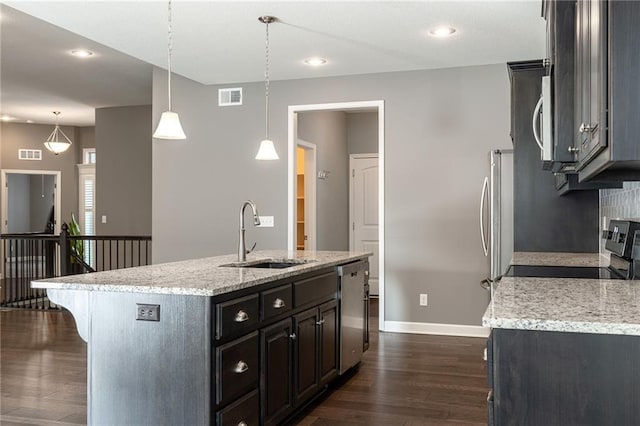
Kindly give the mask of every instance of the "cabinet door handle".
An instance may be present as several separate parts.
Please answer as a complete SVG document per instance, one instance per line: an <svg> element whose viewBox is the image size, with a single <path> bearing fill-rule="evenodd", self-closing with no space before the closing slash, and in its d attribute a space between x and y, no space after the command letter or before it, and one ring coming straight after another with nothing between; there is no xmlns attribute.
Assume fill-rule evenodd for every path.
<svg viewBox="0 0 640 426"><path fill-rule="evenodd" d="M245 421L241 421L236 425L239 426L248 426L248 425Z"/></svg>
<svg viewBox="0 0 640 426"><path fill-rule="evenodd" d="M235 373L240 374L246 372L249 368L248 364L245 362L241 360L240 362L239 360L234 369L234 371Z"/></svg>
<svg viewBox="0 0 640 426"><path fill-rule="evenodd" d="M289 335L289 337L291 340L295 340L297 336L295 335L297 334L293 333Z"/></svg>
<svg viewBox="0 0 640 426"><path fill-rule="evenodd" d="M485 346L483 353L483 360L486 361L488 360L488 351L486 347Z"/></svg>
<svg viewBox="0 0 640 426"><path fill-rule="evenodd" d="M279 298L274 299L273 308L278 309L284 308L286 306L284 300L283 300Z"/></svg>
<svg viewBox="0 0 640 426"><path fill-rule="evenodd" d="M324 324L325 320L326 319L321 319L323 320L320 320L315 323L316 325L320 325Z"/></svg>
<svg viewBox="0 0 640 426"><path fill-rule="evenodd" d="M571 153L576 153L580 151L580 148L578 147L568 147L568 151Z"/></svg>
<svg viewBox="0 0 640 426"><path fill-rule="evenodd" d="M249 315L244 311L243 310L239 310L236 314L234 320L236 322L244 322L248 320L249 319Z"/></svg>
<svg viewBox="0 0 640 426"><path fill-rule="evenodd" d="M488 403L492 402L494 398L493 391L494 390L489 390L487 397L487 401Z"/></svg>

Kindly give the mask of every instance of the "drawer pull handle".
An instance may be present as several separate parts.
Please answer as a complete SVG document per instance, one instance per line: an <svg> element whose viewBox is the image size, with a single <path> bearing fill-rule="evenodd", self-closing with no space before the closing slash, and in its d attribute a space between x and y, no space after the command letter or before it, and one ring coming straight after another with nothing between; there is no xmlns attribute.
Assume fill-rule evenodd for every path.
<svg viewBox="0 0 640 426"><path fill-rule="evenodd" d="M493 401L494 399L494 397L493 390L489 390L489 391L487 395L487 402L489 403Z"/></svg>
<svg viewBox="0 0 640 426"><path fill-rule="evenodd" d="M249 368L247 363L241 360L237 363L235 368L234 371L235 373L240 374L246 372Z"/></svg>
<svg viewBox="0 0 640 426"><path fill-rule="evenodd" d="M249 315L244 311L243 310L239 310L236 314L235 318L235 322L244 322L248 320L249 319Z"/></svg>
<svg viewBox="0 0 640 426"><path fill-rule="evenodd" d="M326 319L323 319L318 321L317 320L316 325L320 325L324 324L325 320Z"/></svg>
<svg viewBox="0 0 640 426"><path fill-rule="evenodd" d="M245 421L241 421L236 425L239 426L248 426L248 425Z"/></svg>
<svg viewBox="0 0 640 426"><path fill-rule="evenodd" d="M295 340L297 336L295 335L297 334L293 333L289 335L289 337L291 340Z"/></svg>
<svg viewBox="0 0 640 426"><path fill-rule="evenodd" d="M486 347L485 346L483 353L483 357L481 358L485 361L489 360L488 359L488 351Z"/></svg>
<svg viewBox="0 0 640 426"><path fill-rule="evenodd" d="M279 298L274 299L273 308L278 309L284 308L286 306L284 300L283 300Z"/></svg>

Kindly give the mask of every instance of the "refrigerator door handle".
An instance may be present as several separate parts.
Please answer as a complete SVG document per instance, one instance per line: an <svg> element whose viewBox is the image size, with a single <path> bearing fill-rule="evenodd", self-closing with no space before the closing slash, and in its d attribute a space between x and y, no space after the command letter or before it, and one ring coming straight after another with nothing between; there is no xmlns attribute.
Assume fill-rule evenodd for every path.
<svg viewBox="0 0 640 426"><path fill-rule="evenodd" d="M486 239L484 225L484 213L485 207L484 209L485 193L488 197L489 182L489 178L485 176L484 180L483 185L480 202L480 210L479 214L480 218L480 231L484 255L488 257L488 245Z"/></svg>

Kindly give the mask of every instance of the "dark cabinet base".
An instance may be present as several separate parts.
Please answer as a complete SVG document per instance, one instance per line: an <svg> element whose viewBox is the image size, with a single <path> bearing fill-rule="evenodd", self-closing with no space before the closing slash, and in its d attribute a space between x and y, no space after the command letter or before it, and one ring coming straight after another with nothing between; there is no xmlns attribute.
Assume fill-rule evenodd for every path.
<svg viewBox="0 0 640 426"><path fill-rule="evenodd" d="M640 336L605 335L494 329L490 341L493 362L487 366L493 373L493 401L488 410L493 411L495 425L637 425L640 420Z"/></svg>

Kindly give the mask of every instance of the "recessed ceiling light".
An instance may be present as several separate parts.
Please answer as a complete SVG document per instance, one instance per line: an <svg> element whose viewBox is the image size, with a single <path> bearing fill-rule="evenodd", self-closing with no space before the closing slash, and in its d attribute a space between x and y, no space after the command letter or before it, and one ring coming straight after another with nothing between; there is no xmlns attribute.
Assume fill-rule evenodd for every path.
<svg viewBox="0 0 640 426"><path fill-rule="evenodd" d="M94 53L88 50L84 49L78 49L70 51L71 55L78 57L85 58L92 56Z"/></svg>
<svg viewBox="0 0 640 426"><path fill-rule="evenodd" d="M323 65L327 63L327 60L323 58L317 57L313 57L304 60L304 63L310 66L314 66L315 67Z"/></svg>
<svg viewBox="0 0 640 426"><path fill-rule="evenodd" d="M456 31L456 29L452 27L445 26L441 26L430 30L429 32L432 36L439 37L445 37L453 35Z"/></svg>
<svg viewBox="0 0 640 426"><path fill-rule="evenodd" d="M0 118L0 120L5 122L15 120L15 117L14 117L7 115L1 115Z"/></svg>

